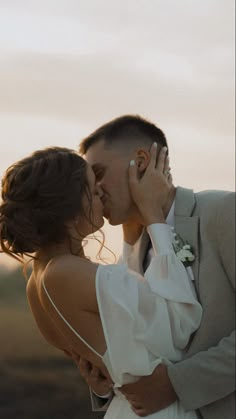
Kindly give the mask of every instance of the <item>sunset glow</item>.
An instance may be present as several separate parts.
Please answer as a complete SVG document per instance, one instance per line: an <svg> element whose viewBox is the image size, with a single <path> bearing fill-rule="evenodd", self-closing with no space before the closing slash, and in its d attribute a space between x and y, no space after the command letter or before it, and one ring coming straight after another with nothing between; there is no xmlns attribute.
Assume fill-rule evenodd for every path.
<svg viewBox="0 0 236 419"><path fill-rule="evenodd" d="M175 184L196 189L220 189L235 190L234 111L234 38L234 1L208 0L197 2L190 0L159 0L122 0L118 2L103 0L43 0L39 2L22 0L8 2L0 1L0 177L10 164L37 149L53 145L64 146L77 149L81 139L104 122L120 115L129 113L142 115L158 125L166 134L170 148L171 166ZM107 245L118 255L121 250L122 240L121 229L106 225L104 230L107 237ZM0 255L0 264L9 265L9 258Z"/></svg>

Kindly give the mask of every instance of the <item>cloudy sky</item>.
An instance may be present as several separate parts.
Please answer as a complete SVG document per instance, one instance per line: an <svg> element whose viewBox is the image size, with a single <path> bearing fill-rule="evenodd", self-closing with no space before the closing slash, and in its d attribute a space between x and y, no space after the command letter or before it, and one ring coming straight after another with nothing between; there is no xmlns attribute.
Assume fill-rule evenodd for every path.
<svg viewBox="0 0 236 419"><path fill-rule="evenodd" d="M138 113L154 122L164 130L169 141L172 168L175 184L198 189L225 189L234 190L234 47L234 0L118 0L0 0L0 177L8 165L36 149L52 145L61 145L76 148L82 138L98 126L112 118L127 113ZM118 254L121 248L121 229L106 226L107 244ZM0 265L7 260L1 255Z"/></svg>

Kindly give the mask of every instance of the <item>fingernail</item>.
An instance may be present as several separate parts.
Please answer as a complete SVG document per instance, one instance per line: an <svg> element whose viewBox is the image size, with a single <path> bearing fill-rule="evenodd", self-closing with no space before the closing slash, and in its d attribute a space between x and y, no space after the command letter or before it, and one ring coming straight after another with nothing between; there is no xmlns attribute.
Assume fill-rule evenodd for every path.
<svg viewBox="0 0 236 419"><path fill-rule="evenodd" d="M166 152L167 152L167 147L165 147L167 146L163 147L163 151Z"/></svg>
<svg viewBox="0 0 236 419"><path fill-rule="evenodd" d="M135 161L133 160L130 161L130 166L134 166L135 165Z"/></svg>
<svg viewBox="0 0 236 419"><path fill-rule="evenodd" d="M155 147L157 147L157 142L154 142L153 145Z"/></svg>

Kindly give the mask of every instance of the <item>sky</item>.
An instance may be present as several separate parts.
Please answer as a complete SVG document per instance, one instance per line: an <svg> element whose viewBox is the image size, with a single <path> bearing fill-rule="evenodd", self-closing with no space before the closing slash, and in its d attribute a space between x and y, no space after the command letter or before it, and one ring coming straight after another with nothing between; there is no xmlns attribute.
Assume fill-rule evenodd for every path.
<svg viewBox="0 0 236 419"><path fill-rule="evenodd" d="M0 0L0 178L9 165L37 149L53 145L64 146L77 149L81 139L102 124L115 117L128 113L141 115L158 125L166 134L170 149L171 167L175 184L199 190L206 189L235 189L235 110L234 106L235 98L235 45L234 0L122 0L118 1L110 0ZM121 227L111 227L106 224L104 228L108 246L117 254L121 252L122 240ZM0 255L0 265L10 266L10 259ZM88 244L88 251L94 253L94 245Z"/></svg>

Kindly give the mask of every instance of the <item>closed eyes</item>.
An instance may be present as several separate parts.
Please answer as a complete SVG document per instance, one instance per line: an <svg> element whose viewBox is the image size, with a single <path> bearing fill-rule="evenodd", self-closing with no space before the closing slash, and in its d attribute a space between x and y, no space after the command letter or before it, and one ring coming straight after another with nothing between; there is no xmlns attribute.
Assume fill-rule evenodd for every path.
<svg viewBox="0 0 236 419"><path fill-rule="evenodd" d="M96 169L98 170L94 170L95 178L96 176L96 181L97 181L101 180L104 175L105 171L105 169Z"/></svg>

